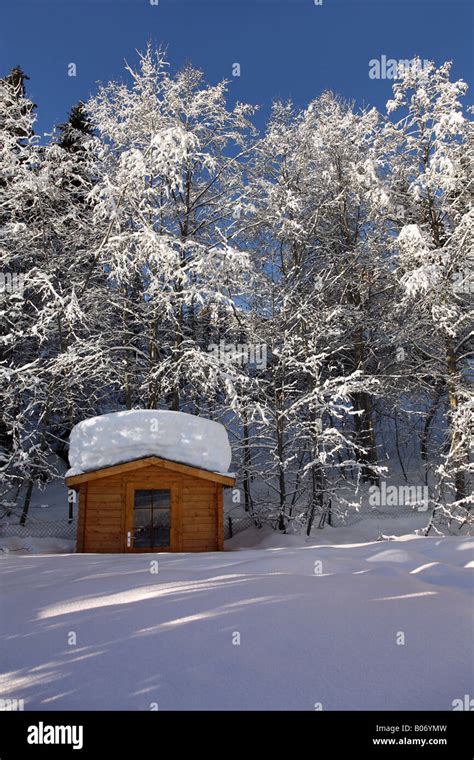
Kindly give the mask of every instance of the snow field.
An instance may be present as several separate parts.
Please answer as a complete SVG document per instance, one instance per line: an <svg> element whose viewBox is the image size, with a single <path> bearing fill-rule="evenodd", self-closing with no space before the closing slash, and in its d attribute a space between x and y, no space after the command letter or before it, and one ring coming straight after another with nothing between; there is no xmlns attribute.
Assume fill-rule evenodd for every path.
<svg viewBox="0 0 474 760"><path fill-rule="evenodd" d="M285 546L286 536L272 535L273 547L210 554L16 556L3 554L0 604L2 637L2 668L0 696L25 699L25 709L81 709L148 710L157 704L160 710L179 709L203 710L236 709L312 710L321 703L323 710L385 709L430 710L452 709L452 701L473 692L472 581L474 539L462 538L416 538L408 535L397 540L337 546L308 544ZM67 643L72 633L77 638L74 646ZM151 571L158 559L158 575Z"/></svg>

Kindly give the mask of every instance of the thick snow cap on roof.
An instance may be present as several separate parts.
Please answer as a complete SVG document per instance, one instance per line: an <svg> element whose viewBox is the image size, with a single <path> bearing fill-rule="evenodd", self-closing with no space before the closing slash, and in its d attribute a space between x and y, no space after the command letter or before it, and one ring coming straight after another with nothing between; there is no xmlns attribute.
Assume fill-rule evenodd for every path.
<svg viewBox="0 0 474 760"><path fill-rule="evenodd" d="M106 414L87 419L77 424L71 432L69 455L70 467L67 477L153 455L215 472L227 473L231 460L231 451L226 429L219 423L189 414L174 411L133 410Z"/></svg>

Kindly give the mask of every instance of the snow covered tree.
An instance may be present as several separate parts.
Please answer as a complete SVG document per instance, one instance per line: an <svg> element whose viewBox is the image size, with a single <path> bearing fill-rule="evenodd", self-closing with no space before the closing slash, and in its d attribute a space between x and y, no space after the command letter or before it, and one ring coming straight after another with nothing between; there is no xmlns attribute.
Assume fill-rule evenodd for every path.
<svg viewBox="0 0 474 760"><path fill-rule="evenodd" d="M0 82L0 358L2 415L0 421L1 492L8 502L20 486L25 520L34 482L56 476L57 455L66 461L69 431L80 419L123 408L171 408L222 420L230 431L245 509L285 529L290 521L303 522L308 530L359 505L384 472L390 477L437 479L430 528L440 516L463 525L470 517L472 400L469 386L472 277L472 127L459 105L467 85L450 81L450 64L405 67L396 83L385 121L375 109L360 110L328 91L302 109L277 102L261 138L252 127L253 107L227 104L227 82L208 86L201 72L189 65L172 75L162 51L149 48L139 58L138 68L127 67L128 82L102 85L93 98L72 108L67 121L45 140L34 136L34 104L26 97L24 72L18 67Z"/></svg>
<svg viewBox="0 0 474 760"><path fill-rule="evenodd" d="M33 134L33 105L24 94L23 80L17 76L12 84L9 78L0 83L2 195L1 213L1 265L4 280L2 334L2 399L3 429L8 437L8 446L4 448L4 474L6 492L16 483L25 483L23 514L25 520L34 480L47 480L52 474L51 453L62 451L71 425L83 416L84 410L73 412L79 392L76 383L83 373L74 358L79 341L85 337L85 318L78 308L75 293L76 284L84 281L90 258L92 220L86 197L92 186L93 168L87 153L69 152L54 142L43 146ZM104 314L97 318L97 299L93 297L87 310L87 321L104 326ZM93 382L89 349L85 354L88 381ZM95 395L90 386L84 396L90 402L86 409L90 413Z"/></svg>
<svg viewBox="0 0 474 760"><path fill-rule="evenodd" d="M14 369L16 363L21 361L20 351L23 329L23 295L25 280L25 271L28 266L27 252L31 231L25 222L27 207L25 196L30 168L35 159L35 150L33 133L34 105L26 96L24 83L27 77L17 66L9 75L0 81L0 170L0 307L1 311L0 334L1 390L0 452L2 473L9 472L18 464L18 443L15 439L12 425L19 405L19 395L15 387L9 392L10 379L9 368Z"/></svg>
<svg viewBox="0 0 474 760"><path fill-rule="evenodd" d="M60 147L69 152L84 151L84 138L89 138L93 136L93 129L91 125L83 102L80 102L71 109L67 122L60 124L58 128L60 133L60 137L58 141Z"/></svg>
<svg viewBox="0 0 474 760"><path fill-rule="evenodd" d="M267 377L262 378L265 418L272 423L265 428L272 441L263 441L275 459L268 475L277 491L281 514L292 514L296 498L309 489L309 516L324 512L333 486L327 483L354 465L361 477L376 479L379 471L369 398L378 385L373 366L365 356L364 345L378 317L379 303L374 295L384 274L380 258L387 237L382 213L388 200L378 173L376 142L378 117L375 111L359 114L328 92L302 112L296 114L290 105L276 104L263 144L259 145L248 196L248 220L242 221L253 237L257 263L264 280L261 303L257 305L262 330L268 337L271 360ZM354 421L354 436L344 430L343 422ZM375 346L370 345L370 355L375 354Z"/></svg>
<svg viewBox="0 0 474 760"><path fill-rule="evenodd" d="M440 482L435 504L441 512L463 521L472 501L469 479L470 436L468 430L472 422L471 392L469 388L469 353L472 318L472 232L473 214L471 206L473 145L472 124L463 113L460 100L468 87L462 80L451 82L451 63L446 63L438 68L432 63L423 67L415 64L404 69L394 87L394 97L388 104L389 114L397 112L398 120L395 124L387 123L386 129L391 148L390 171L392 187L404 212L405 223L398 234L399 263L398 276L405 292L404 305L415 319L406 323L409 338L415 347L418 360L417 375L421 382L434 386L437 399L444 397L447 403L445 415L449 437L443 450L435 452L434 459L438 459Z"/></svg>
<svg viewBox="0 0 474 760"><path fill-rule="evenodd" d="M109 83L86 106L101 139L102 178L95 190L96 209L95 222L103 237L97 253L97 265L106 269L109 276L111 301L117 317L110 348L115 363L122 362L122 402L129 408L138 403L153 408L165 402L171 409L202 408L202 399L211 398L224 379L211 357L205 339L209 325L215 326L224 313L232 320L238 298L247 284L250 269L247 256L232 246L234 210L243 188L243 165L252 109L239 103L230 111L225 102L226 82L213 86L206 85L200 72L188 66L171 78L162 52L149 49L140 57L139 70L127 69L132 85Z"/></svg>

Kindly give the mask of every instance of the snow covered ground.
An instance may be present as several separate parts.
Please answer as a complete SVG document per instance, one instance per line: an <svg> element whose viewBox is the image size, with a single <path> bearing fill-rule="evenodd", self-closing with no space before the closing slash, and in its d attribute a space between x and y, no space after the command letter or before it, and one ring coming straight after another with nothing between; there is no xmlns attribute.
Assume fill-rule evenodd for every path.
<svg viewBox="0 0 474 760"><path fill-rule="evenodd" d="M166 709L252 709L303 710L366 709L451 710L453 701L473 692L472 582L474 539L466 537L418 538L411 535L394 540L326 545L264 529L247 531L226 544L235 551L202 554L120 555L37 555L1 554L0 612L2 640L0 696L25 700L25 709ZM318 531L318 540L348 539L338 529ZM151 562L159 558L157 575Z"/></svg>

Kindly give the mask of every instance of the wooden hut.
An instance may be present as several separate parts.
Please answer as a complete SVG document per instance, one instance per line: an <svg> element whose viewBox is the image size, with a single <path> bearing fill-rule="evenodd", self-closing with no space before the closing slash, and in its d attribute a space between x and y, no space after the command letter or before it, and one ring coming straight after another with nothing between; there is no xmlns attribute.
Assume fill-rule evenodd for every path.
<svg viewBox="0 0 474 760"><path fill-rule="evenodd" d="M138 552L199 552L224 550L223 488L235 486L234 477L154 456L148 456L136 460L110 466L67 477L65 483L79 494L76 552L103 553Z"/></svg>

